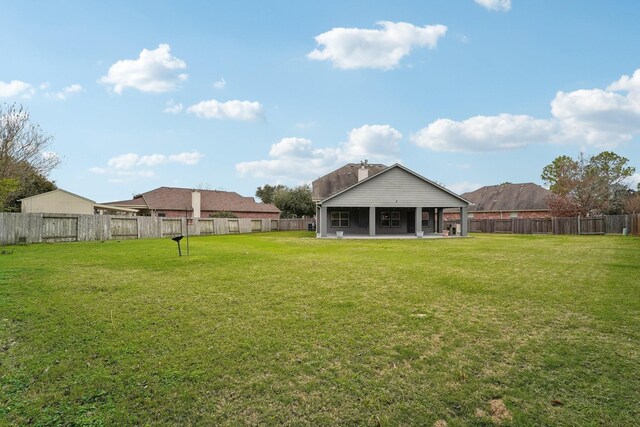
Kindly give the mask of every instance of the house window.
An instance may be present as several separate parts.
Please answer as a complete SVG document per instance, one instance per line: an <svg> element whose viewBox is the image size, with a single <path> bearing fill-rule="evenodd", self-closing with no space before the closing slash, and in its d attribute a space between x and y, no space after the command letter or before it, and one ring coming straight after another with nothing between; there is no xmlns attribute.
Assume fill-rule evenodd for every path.
<svg viewBox="0 0 640 427"><path fill-rule="evenodd" d="M380 226L383 228L400 228L400 212L381 212L381 222Z"/></svg>
<svg viewBox="0 0 640 427"><path fill-rule="evenodd" d="M158 213L157 216L160 217L166 217L166 213Z"/></svg>
<svg viewBox="0 0 640 427"><path fill-rule="evenodd" d="M334 227L349 227L349 212L343 211L334 211L332 212L331 213L331 226Z"/></svg>
<svg viewBox="0 0 640 427"><path fill-rule="evenodd" d="M429 211L422 211L422 227L428 227L429 225Z"/></svg>
<svg viewBox="0 0 640 427"><path fill-rule="evenodd" d="M511 218L518 218L518 213L516 212L511 212L510 215Z"/></svg>

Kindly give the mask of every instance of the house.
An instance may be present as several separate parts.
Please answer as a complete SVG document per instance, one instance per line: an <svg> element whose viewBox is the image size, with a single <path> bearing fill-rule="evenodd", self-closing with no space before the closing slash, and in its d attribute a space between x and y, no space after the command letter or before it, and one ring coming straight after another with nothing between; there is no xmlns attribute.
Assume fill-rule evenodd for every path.
<svg viewBox="0 0 640 427"><path fill-rule="evenodd" d="M266 219L279 219L280 210L272 204L257 203L253 197L244 197L234 192L214 190L194 190L186 188L160 187L136 196L129 200L110 202L106 205L121 207L134 208L139 210L138 215L166 217L184 217L186 212L192 217L201 218L212 217L221 212L228 212L239 218Z"/></svg>
<svg viewBox="0 0 640 427"><path fill-rule="evenodd" d="M484 186L472 192L465 193L460 196L474 203L470 208L468 215L470 219L498 219L521 218L547 218L551 216L546 200L552 193L548 190L534 183L523 183L519 184L505 183L500 185ZM460 219L458 212L446 211L445 220L450 221Z"/></svg>
<svg viewBox="0 0 640 427"><path fill-rule="evenodd" d="M439 233L444 231L442 211L446 208L456 208L462 217L460 234L467 235L466 220L469 201L399 164L395 164L389 167L382 165L370 165L365 161L360 164L348 164L312 182L312 197L316 204L317 232L318 237L329 237L341 232L345 235L415 235L420 233Z"/></svg>
<svg viewBox="0 0 640 427"><path fill-rule="evenodd" d="M81 214L92 215L98 213L107 213L134 214L138 211L129 207L117 207L98 204L92 200L61 189L55 190L21 199L21 212L25 213L72 214Z"/></svg>

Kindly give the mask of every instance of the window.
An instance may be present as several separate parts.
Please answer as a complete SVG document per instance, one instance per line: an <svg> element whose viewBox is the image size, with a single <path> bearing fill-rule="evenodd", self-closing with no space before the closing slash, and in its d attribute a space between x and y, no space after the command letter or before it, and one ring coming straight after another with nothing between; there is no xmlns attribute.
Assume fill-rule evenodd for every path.
<svg viewBox="0 0 640 427"><path fill-rule="evenodd" d="M422 227L428 227L429 225L429 211L422 211Z"/></svg>
<svg viewBox="0 0 640 427"><path fill-rule="evenodd" d="M334 227L339 227L343 228L345 227L349 227L349 212L343 211L335 211L331 212L331 226Z"/></svg>
<svg viewBox="0 0 640 427"><path fill-rule="evenodd" d="M510 218L518 218L518 213L516 212L511 212L510 214Z"/></svg>
<svg viewBox="0 0 640 427"><path fill-rule="evenodd" d="M400 228L400 212L381 212L381 222L380 226L384 228Z"/></svg>
<svg viewBox="0 0 640 427"><path fill-rule="evenodd" d="M160 217L166 217L166 213L158 213L157 216Z"/></svg>

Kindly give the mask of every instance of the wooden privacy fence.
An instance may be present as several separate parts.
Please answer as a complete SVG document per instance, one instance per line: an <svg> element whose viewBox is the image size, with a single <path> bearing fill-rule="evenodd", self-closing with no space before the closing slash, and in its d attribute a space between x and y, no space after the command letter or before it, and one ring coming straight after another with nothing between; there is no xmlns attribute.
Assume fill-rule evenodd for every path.
<svg viewBox="0 0 640 427"><path fill-rule="evenodd" d="M294 220L284 219L280 220L233 218L187 218L151 217L140 216L134 217L98 215L50 214L22 213L0 213L0 245L24 243L133 239L171 237L187 234L195 236L274 231L281 230L309 230L308 223L314 223L315 219Z"/></svg>
<svg viewBox="0 0 640 427"><path fill-rule="evenodd" d="M621 234L626 227L627 234L640 235L640 214L631 214L629 215L614 215L598 217L586 217L523 219L518 218L506 219L469 219L468 226L469 232L490 233L536 234L554 234L559 235L563 234L586 235ZM456 221L446 221L445 226L456 223Z"/></svg>

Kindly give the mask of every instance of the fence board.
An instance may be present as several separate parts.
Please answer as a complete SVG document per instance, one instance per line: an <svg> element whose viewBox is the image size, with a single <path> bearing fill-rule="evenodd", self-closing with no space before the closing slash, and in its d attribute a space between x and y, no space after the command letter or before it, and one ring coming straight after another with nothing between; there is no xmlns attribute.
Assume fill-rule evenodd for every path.
<svg viewBox="0 0 640 427"><path fill-rule="evenodd" d="M139 234L138 229L138 220L134 217L125 217L121 218L111 218L111 234L112 238L117 239L123 239L138 238Z"/></svg>
<svg viewBox="0 0 640 427"><path fill-rule="evenodd" d="M161 218L162 230L162 236L177 236L183 234L182 218L178 219L168 218Z"/></svg>

